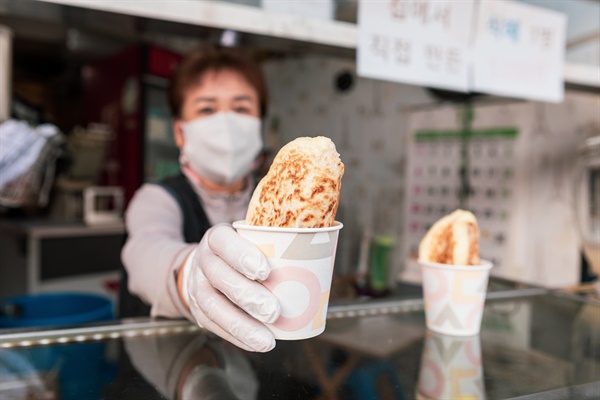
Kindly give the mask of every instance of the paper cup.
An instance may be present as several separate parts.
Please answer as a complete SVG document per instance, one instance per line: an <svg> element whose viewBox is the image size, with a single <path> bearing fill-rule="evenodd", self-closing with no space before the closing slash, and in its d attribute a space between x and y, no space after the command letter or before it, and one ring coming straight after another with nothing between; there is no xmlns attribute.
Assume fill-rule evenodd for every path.
<svg viewBox="0 0 600 400"><path fill-rule="evenodd" d="M279 299L281 307L281 316L274 324L265 324L273 333L276 339L289 340L305 339L319 335L324 331L330 292L339 231L343 227L342 223L336 221L332 227L322 228L278 228L246 225L244 221L237 221L232 224L239 235L254 243L264 254L272 270L267 280L261 283Z"/></svg>
<svg viewBox="0 0 600 400"><path fill-rule="evenodd" d="M447 336L428 331L423 349L417 389L417 398L434 400L459 399L483 400L486 398L484 386L480 342L479 335L467 337Z"/></svg>
<svg viewBox="0 0 600 400"><path fill-rule="evenodd" d="M420 261L427 328L441 334L464 336L479 334L487 289L487 285L492 263L483 259L480 266L462 266L442 264Z"/></svg>

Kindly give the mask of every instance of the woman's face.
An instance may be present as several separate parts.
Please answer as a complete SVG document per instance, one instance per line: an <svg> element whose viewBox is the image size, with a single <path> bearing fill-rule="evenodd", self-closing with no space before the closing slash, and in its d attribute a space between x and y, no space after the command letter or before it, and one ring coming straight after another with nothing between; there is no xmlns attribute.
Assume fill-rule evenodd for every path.
<svg viewBox="0 0 600 400"><path fill-rule="evenodd" d="M197 85L190 88L185 95L180 119L185 122L212 115L218 112L229 111L260 118L259 103L257 91L251 86L243 76L233 70L223 70L206 72ZM175 140L178 147L183 147L183 133L178 122L175 122Z"/></svg>

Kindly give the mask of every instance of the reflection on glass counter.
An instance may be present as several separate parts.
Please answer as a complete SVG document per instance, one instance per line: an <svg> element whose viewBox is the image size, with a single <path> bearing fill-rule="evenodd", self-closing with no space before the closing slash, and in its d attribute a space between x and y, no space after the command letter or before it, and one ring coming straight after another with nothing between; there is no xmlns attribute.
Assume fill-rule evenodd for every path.
<svg viewBox="0 0 600 400"><path fill-rule="evenodd" d="M427 331L422 309L410 307L396 313L334 318L328 320L325 333L312 339L299 341L279 341L273 351L264 354L246 352L184 321L152 320L132 320L78 327L74 330L0 331L0 398L89 399L312 399L464 399L547 398L550 391L569 389L567 398L598 398L600 391L600 303L553 292L493 299L487 300L480 335L459 338Z"/></svg>

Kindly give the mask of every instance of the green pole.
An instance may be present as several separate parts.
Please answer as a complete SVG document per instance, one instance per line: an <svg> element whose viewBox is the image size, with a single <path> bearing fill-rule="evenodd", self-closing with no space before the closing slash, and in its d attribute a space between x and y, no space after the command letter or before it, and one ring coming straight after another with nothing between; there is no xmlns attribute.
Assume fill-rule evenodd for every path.
<svg viewBox="0 0 600 400"><path fill-rule="evenodd" d="M467 100L461 112L461 123L462 127L461 132L461 147L460 184L461 186L459 192L459 207L465 209L467 206L467 202L471 189L469 177L470 166L469 149L469 142L472 132L472 125L474 118L474 112L472 102Z"/></svg>

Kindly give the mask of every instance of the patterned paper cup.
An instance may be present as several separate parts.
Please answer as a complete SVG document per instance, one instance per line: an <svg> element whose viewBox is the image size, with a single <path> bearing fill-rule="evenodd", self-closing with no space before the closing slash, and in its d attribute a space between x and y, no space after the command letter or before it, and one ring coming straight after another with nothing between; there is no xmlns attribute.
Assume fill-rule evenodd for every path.
<svg viewBox="0 0 600 400"><path fill-rule="evenodd" d="M479 335L467 337L447 336L428 331L423 349L416 398L432 400L453 399L463 399L482 400L486 398L483 379L483 373Z"/></svg>
<svg viewBox="0 0 600 400"><path fill-rule="evenodd" d="M342 223L336 221L332 227L322 228L278 228L246 225L244 221L236 221L232 225L240 235L255 244L264 254L272 269L268 279L262 284L279 299L282 312L280 317L275 323L266 325L273 333L276 339L289 340L305 339L319 335L324 332L339 231L343 227Z"/></svg>
<svg viewBox="0 0 600 400"><path fill-rule="evenodd" d="M487 289L487 285L492 263L481 259L481 264L477 266L462 266L442 264L420 261L421 269L424 300L427 327L431 330L442 334L464 336L479 334Z"/></svg>

